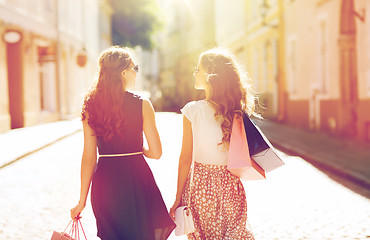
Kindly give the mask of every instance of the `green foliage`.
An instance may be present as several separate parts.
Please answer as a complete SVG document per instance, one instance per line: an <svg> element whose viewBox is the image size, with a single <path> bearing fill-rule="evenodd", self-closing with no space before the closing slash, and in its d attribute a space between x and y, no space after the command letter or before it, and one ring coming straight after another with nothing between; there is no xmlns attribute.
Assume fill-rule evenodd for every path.
<svg viewBox="0 0 370 240"><path fill-rule="evenodd" d="M141 46L145 49L151 49L155 46L154 35L163 25L159 17L160 11L156 1L154 0L111 0L111 3L114 10L112 21L112 40L114 45L122 45L130 47Z"/></svg>

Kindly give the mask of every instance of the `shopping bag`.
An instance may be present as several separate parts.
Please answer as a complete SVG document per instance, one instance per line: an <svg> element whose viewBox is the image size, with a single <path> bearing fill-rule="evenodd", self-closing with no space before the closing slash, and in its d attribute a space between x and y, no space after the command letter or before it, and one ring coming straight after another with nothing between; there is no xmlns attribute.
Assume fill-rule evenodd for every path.
<svg viewBox="0 0 370 240"><path fill-rule="evenodd" d="M232 130L229 147L227 168L230 172L238 177L242 180L252 180L265 179L265 172L250 156L249 151L246 134L242 118L235 114L233 121Z"/></svg>
<svg viewBox="0 0 370 240"><path fill-rule="evenodd" d="M58 232L54 231L52 236L51 239L52 240L75 240L75 239L71 237L71 236L64 232Z"/></svg>
<svg viewBox="0 0 370 240"><path fill-rule="evenodd" d="M251 120L247 114L243 113L243 121L248 143L249 153L251 157L265 172L269 172L285 164L278 155L272 145L263 133L258 126L256 126L252 120Z"/></svg>
<svg viewBox="0 0 370 240"><path fill-rule="evenodd" d="M80 220L82 218L78 215L75 220L71 220L63 232L58 232L54 231L52 235L51 240L80 240L80 231L79 233L80 227L82 231L84 236L84 239L87 240L85 233ZM68 233L66 231L71 224L72 222L72 225Z"/></svg>

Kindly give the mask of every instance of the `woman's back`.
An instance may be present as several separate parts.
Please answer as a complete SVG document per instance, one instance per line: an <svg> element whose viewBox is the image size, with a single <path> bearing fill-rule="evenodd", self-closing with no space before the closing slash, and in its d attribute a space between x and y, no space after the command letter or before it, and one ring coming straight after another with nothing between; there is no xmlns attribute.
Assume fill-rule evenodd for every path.
<svg viewBox="0 0 370 240"><path fill-rule="evenodd" d="M83 122L84 144L81 167L81 184L80 199L77 205L71 211L71 218L75 219L85 207L87 197L91 184L91 202L97 225L97 235L103 240L118 240L125 239L140 240L144 239L153 240L163 240L168 238L175 225L169 215L152 173L144 157L160 159L162 149L159 136L155 122L155 113L150 101L126 91L126 87L134 84L139 67L135 64L134 60L128 50L118 47L112 47L103 51L99 59L99 74L98 81L93 84L85 98L81 113ZM147 140L148 146L143 147L143 131ZM97 147L99 152L99 158L97 162Z"/></svg>
<svg viewBox="0 0 370 240"><path fill-rule="evenodd" d="M174 228L173 223L169 217L164 203L151 171L146 162L142 154L143 148L143 122L142 105L143 101L141 97L129 92L125 92L123 107L124 119L123 129L119 129L122 134L117 131L109 141L105 141L103 137L97 136L99 154L104 156L99 158L92 186L92 204L98 227L98 236L104 239L114 240L123 239L138 239L159 240L166 239ZM123 154L125 153L140 153L128 156L111 156L115 154ZM154 233L162 233L161 237L156 237Z"/></svg>
<svg viewBox="0 0 370 240"><path fill-rule="evenodd" d="M205 100L187 103L182 110L183 116L183 140L179 163L178 185L175 202L169 212L173 216L176 209L180 206L188 206L192 214L195 228L195 232L188 235L188 239L212 239L216 240L227 239L254 239L253 234L246 228L247 218L247 206L244 188L239 178L232 174L227 170L228 147L231 136L232 124L235 111L253 109L254 103L252 97L248 95L246 82L247 77L232 54L225 50L213 49L201 54L194 73L196 89L205 90ZM195 162L190 174L192 159Z"/></svg>
<svg viewBox="0 0 370 240"><path fill-rule="evenodd" d="M194 161L200 163L210 164L217 165L227 165L227 160L228 150L221 144L223 135L221 128L221 122L216 120L214 116L215 112L214 108L205 100L195 101L189 103L181 110L184 115L190 120L192 124L193 140L193 153Z"/></svg>
<svg viewBox="0 0 370 240"><path fill-rule="evenodd" d="M97 136L99 155L113 154L128 153L138 152L142 151L143 141L143 128L142 105L142 99L141 97L130 92L125 92L124 95L123 109L124 119L123 129L120 129L122 136L116 132L110 141L105 141L102 136Z"/></svg>

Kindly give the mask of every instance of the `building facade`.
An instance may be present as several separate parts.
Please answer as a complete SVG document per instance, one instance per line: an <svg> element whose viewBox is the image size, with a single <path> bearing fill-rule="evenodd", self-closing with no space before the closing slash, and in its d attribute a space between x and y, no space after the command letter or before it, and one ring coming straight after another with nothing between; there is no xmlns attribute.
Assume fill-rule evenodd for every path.
<svg viewBox="0 0 370 240"><path fill-rule="evenodd" d="M286 53L285 57L286 67L286 93L284 97L285 108L284 121L289 124L314 130L329 132L335 135L357 138L363 140L370 140L370 116L369 73L369 38L370 24L369 17L365 15L370 11L370 1L338 0L297 1L284 1L284 12Z"/></svg>
<svg viewBox="0 0 370 240"><path fill-rule="evenodd" d="M54 0L23 1L19 0L1 0L0 5L0 33L3 37L0 41L0 132L22 127L64 119L77 116L81 105L83 96L96 73L97 67L96 61L100 50L111 44L110 34L111 28L111 18L112 10L107 0L66 0L62 1Z"/></svg>
<svg viewBox="0 0 370 240"><path fill-rule="evenodd" d="M256 105L257 111L267 118L275 119L279 118L279 113L281 100L279 99L282 89L281 81L283 78L284 61L280 59L284 52L281 33L283 31L284 23L280 18L282 13L281 6L277 0L261 0L255 1L251 0L246 2L247 6L246 16L247 20L246 33L244 37L246 48L246 65L252 79L255 93L258 97L258 101Z"/></svg>
<svg viewBox="0 0 370 240"><path fill-rule="evenodd" d="M187 102L194 99L198 99L202 93L194 89L194 81L193 72L198 63L199 54L205 50L216 46L215 35L215 1L211 0L198 1L193 0L187 1L167 1L163 11L166 13L166 30L160 38L161 46L159 49L160 69L160 80L161 97L158 105L163 110L178 111Z"/></svg>
<svg viewBox="0 0 370 240"><path fill-rule="evenodd" d="M335 136L346 136L370 142L370 49L370 1L338 0L243 0L228 1L216 0L211 2L203 1L176 1L169 12L170 23L163 41L165 48L160 48L161 60L161 79L163 96L173 96L177 99L194 99L194 95L188 93L188 89L182 84L191 76L188 67L194 65L199 53L211 47L218 46L231 49L247 69L253 82L254 88L259 98L259 111L263 117L305 129L327 132Z"/></svg>

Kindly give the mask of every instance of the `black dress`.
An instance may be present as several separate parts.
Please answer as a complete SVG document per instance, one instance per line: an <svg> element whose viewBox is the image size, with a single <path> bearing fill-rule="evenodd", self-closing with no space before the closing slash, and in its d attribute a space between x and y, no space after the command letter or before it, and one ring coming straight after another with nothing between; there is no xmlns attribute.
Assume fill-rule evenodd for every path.
<svg viewBox="0 0 370 240"><path fill-rule="evenodd" d="M168 213L160 192L155 182L153 175L142 154L137 155L118 157L100 157L93 178L92 183L91 198L93 210L97 221L98 236L104 240L158 240L167 239L170 234L175 227L175 225ZM123 111L126 117L125 118L123 137L117 134L113 136L112 140L108 142L104 141L102 137L97 136L98 144L98 150L100 155L138 152L142 151L143 138L142 100L140 97L129 92L125 92Z"/></svg>

